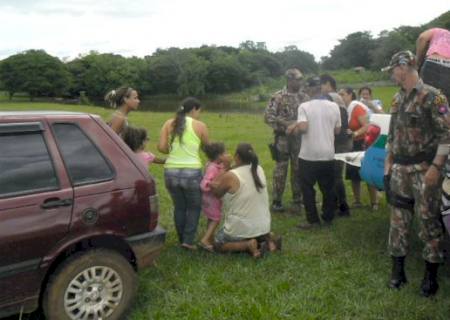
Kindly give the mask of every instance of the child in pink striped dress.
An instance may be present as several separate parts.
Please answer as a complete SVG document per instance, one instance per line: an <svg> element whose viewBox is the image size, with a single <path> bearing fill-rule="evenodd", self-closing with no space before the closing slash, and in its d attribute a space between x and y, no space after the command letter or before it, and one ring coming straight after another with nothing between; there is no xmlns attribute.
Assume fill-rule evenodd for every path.
<svg viewBox="0 0 450 320"><path fill-rule="evenodd" d="M216 177L225 172L227 166L229 166L229 161L225 152L225 148L223 143L211 143L203 148L203 149L209 161L206 165L204 176L200 184L201 189L203 193L202 196L202 209L208 220L207 228L206 232L198 245L207 251L213 251L214 234L216 229L220 222L222 215L222 200L213 195L211 191L210 184Z"/></svg>

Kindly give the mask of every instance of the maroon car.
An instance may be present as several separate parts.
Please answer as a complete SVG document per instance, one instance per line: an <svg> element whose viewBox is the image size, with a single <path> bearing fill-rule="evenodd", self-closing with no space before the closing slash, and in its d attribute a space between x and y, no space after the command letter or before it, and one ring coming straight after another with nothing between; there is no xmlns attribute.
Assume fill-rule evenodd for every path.
<svg viewBox="0 0 450 320"><path fill-rule="evenodd" d="M162 248L165 240L165 231L158 226L158 197L154 180L128 147L98 116L80 113L62 112L0 112L0 317L21 312L31 312L41 305L47 319L122 319L133 299L137 285L136 271L151 264Z"/></svg>

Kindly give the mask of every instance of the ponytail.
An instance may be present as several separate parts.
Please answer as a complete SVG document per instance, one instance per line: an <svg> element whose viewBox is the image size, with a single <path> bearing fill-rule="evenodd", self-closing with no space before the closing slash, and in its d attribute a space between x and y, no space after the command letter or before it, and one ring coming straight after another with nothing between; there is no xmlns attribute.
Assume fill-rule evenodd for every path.
<svg viewBox="0 0 450 320"><path fill-rule="evenodd" d="M130 87L129 87L124 86L117 89L109 91L105 96L104 99L112 108L116 108L122 106L125 102L125 98L129 98L134 89Z"/></svg>
<svg viewBox="0 0 450 320"><path fill-rule="evenodd" d="M250 144L246 143L240 143L236 149L236 153L244 164L251 164L251 172L256 189L259 192L264 187L257 172L259 161L259 160L253 148Z"/></svg>
<svg viewBox="0 0 450 320"><path fill-rule="evenodd" d="M188 97L182 101L181 105L178 109L176 113L175 118L172 124L172 133L170 141L170 146L172 146L174 140L178 135L180 144L182 143L182 138L185 128L186 118L186 114L189 113L193 109L198 110L201 106L200 101L192 97Z"/></svg>

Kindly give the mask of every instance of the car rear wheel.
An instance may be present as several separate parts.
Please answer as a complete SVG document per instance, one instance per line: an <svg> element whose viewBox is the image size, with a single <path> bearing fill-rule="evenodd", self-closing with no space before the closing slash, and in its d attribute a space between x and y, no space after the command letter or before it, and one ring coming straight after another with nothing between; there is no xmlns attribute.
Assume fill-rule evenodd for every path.
<svg viewBox="0 0 450 320"><path fill-rule="evenodd" d="M49 281L43 301L44 312L48 320L92 320L96 319L111 320L122 319L133 300L137 286L137 275L127 260L119 254L113 251L101 249L97 249L74 255L61 265Z"/></svg>

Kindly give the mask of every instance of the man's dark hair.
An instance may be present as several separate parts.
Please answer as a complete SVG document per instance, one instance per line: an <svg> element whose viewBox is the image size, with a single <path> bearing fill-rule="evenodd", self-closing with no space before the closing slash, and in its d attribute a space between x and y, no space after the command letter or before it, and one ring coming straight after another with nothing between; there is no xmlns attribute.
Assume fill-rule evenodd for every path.
<svg viewBox="0 0 450 320"><path fill-rule="evenodd" d="M347 87L343 89L346 93L352 96L352 100L356 100L357 98L355 91L354 92L353 88L349 87Z"/></svg>
<svg viewBox="0 0 450 320"><path fill-rule="evenodd" d="M204 146L203 145L203 150L210 161L215 161L219 156L225 152L225 148L224 143L218 142L214 142L216 143L211 143Z"/></svg>
<svg viewBox="0 0 450 320"><path fill-rule="evenodd" d="M322 74L320 77L320 84L326 84L328 82L335 92L336 90L336 81L331 75L327 74Z"/></svg>

